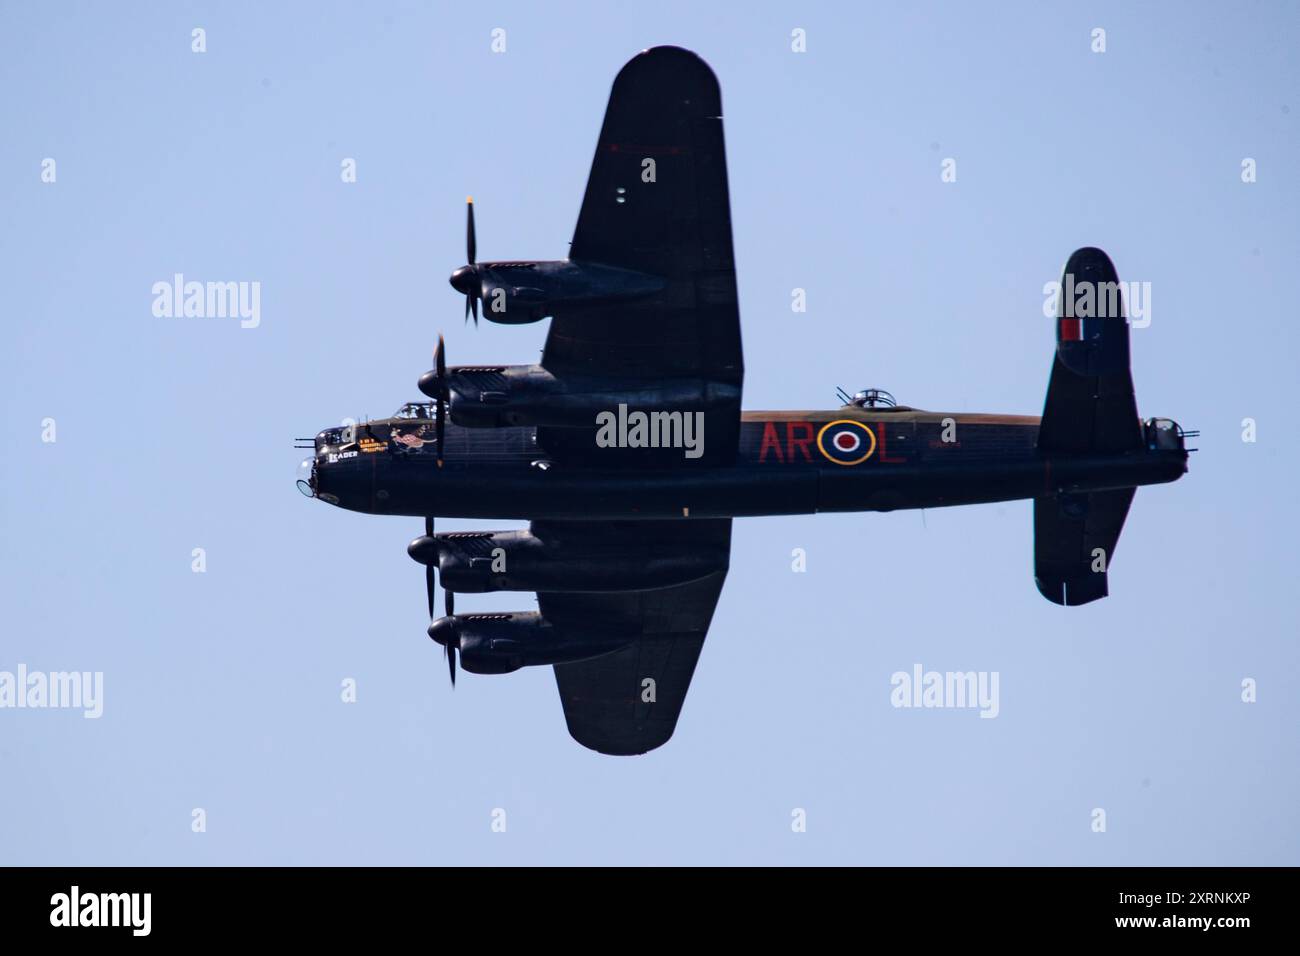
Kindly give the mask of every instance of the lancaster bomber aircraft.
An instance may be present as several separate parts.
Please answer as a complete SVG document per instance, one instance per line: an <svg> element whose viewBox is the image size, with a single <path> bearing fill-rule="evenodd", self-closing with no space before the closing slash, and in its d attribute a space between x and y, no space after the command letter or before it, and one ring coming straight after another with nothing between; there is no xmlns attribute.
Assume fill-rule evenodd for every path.
<svg viewBox="0 0 1300 956"><path fill-rule="evenodd" d="M405 405L391 418L320 431L298 479L302 492L347 510L424 518L424 532L407 550L426 570L429 611L433 619L435 572L441 578L446 610L427 630L443 648L454 684L457 665L477 674L502 674L533 665L553 665L569 731L582 745L607 754L640 754L666 743L675 727L728 567L733 517L909 509L1031 498L1034 503L1034 578L1040 593L1055 604L1079 605L1107 596L1109 564L1136 486L1174 481L1186 471L1185 433L1169 419L1139 420L1129 368L1128 326L1115 270L1103 251L1083 247L1069 258L1055 323L1056 345L1042 417L929 412L899 405L884 391L864 389L831 411L741 411L743 365L718 82L704 60L682 48L658 47L633 57L614 82L567 260L477 262L472 203L468 209L468 262L450 277L471 315L509 324L552 319L541 361L536 365L446 366L442 339L418 388L429 400ZM456 592L536 591L537 611L455 614ZM528 520L528 530L434 533L434 517Z"/></svg>

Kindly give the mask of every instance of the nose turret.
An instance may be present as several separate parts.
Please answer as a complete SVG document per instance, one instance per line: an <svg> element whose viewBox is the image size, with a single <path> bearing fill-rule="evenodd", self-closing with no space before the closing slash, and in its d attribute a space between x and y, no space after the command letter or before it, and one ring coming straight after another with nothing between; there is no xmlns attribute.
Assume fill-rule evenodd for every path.
<svg viewBox="0 0 1300 956"><path fill-rule="evenodd" d="M304 496L321 500L328 504L361 511L372 510L374 495L374 476L371 469L362 467L363 450L375 449L380 443L363 437L359 440L354 426L327 428L314 438L314 455L302 460L297 467L296 486ZM369 448L365 445L365 441L371 441Z"/></svg>

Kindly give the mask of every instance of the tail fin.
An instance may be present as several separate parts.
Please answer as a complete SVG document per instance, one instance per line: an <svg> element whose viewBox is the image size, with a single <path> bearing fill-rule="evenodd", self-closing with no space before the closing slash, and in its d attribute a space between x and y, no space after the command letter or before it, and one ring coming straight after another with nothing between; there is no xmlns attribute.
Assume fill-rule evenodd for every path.
<svg viewBox="0 0 1300 956"><path fill-rule="evenodd" d="M1083 494L1036 498L1034 502L1034 568L1035 582L1041 594L1053 603L1070 606L1081 605L1107 596L1109 565L1136 489L1128 488Z"/></svg>
<svg viewBox="0 0 1300 956"><path fill-rule="evenodd" d="M1129 330L1119 277L1108 256L1101 249L1086 247L1074 252L1065 265L1057 311L1057 345L1037 442L1040 453L1052 455L1121 453L1144 448L1145 440L1137 410L1130 368ZM1075 607L1108 595L1108 568L1136 489L1125 489L1037 498L1034 503L1035 554L1034 573L1038 590L1051 602Z"/></svg>
<svg viewBox="0 0 1300 956"><path fill-rule="evenodd" d="M1130 369L1129 331L1121 287L1113 264L1102 250L1086 246L1072 254L1065 266L1057 310L1057 346L1038 438L1038 448L1044 453L1116 453L1144 447L1143 431L1138 417Z"/></svg>

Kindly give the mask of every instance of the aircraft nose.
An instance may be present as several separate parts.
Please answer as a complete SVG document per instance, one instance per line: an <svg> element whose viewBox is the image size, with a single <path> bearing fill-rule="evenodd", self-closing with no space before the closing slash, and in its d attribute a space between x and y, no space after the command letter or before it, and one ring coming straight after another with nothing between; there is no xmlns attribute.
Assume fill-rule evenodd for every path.
<svg viewBox="0 0 1300 956"><path fill-rule="evenodd" d="M301 493L308 497L316 497L316 457L307 457L297 466L297 473L296 486Z"/></svg>
<svg viewBox="0 0 1300 956"><path fill-rule="evenodd" d="M475 280L475 270L472 266L466 265L455 270L451 275L449 281L452 287L463 294L469 294L473 291L473 287Z"/></svg>

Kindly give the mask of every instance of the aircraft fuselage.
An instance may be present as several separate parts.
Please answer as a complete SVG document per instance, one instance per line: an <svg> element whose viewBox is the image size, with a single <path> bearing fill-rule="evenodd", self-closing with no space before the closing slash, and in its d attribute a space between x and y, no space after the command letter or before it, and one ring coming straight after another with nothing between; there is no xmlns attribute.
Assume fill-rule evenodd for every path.
<svg viewBox="0 0 1300 956"><path fill-rule="evenodd" d="M1153 438L1144 449L1122 454L1043 455L1036 447L1039 424L1037 417L845 408L834 411L744 412L734 465L680 464L686 449L626 447L605 448L581 465L550 461L535 427L464 428L448 425L443 467L437 467L434 442L395 442L395 436L423 429L408 420L377 421L357 426L351 443L317 446L315 489L323 500L353 511L392 515L514 519L621 519L707 518L931 508L1121 488L1174 481L1186 471L1187 452L1180 445L1159 448ZM630 467L617 456L640 456L641 467ZM602 469L599 454L608 453L610 466Z"/></svg>

